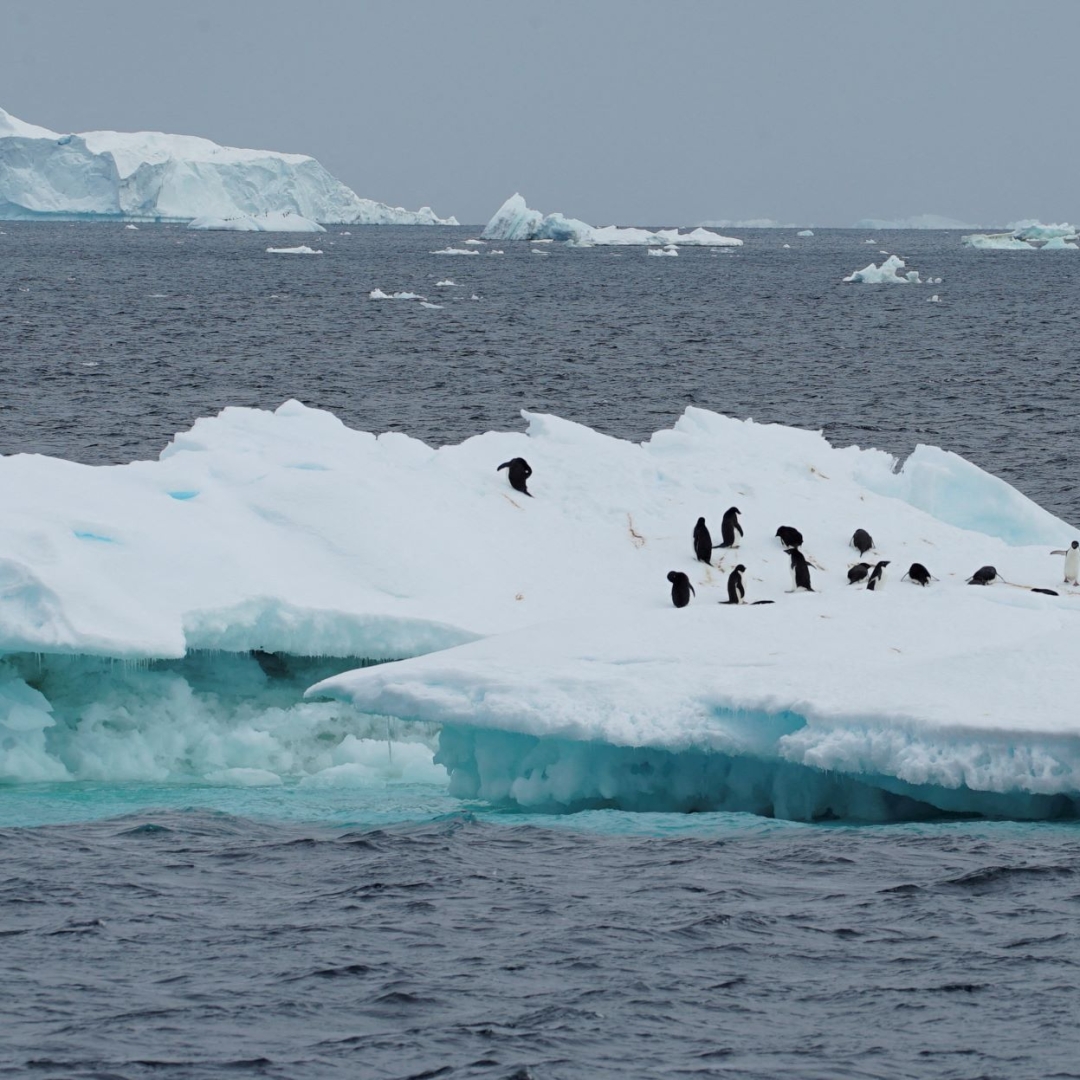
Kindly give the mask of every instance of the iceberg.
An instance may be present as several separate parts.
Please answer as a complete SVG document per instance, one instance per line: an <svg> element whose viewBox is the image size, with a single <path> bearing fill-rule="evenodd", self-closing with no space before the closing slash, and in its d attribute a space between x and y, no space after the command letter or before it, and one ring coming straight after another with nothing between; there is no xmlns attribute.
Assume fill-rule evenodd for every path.
<svg viewBox="0 0 1080 1080"><path fill-rule="evenodd" d="M484 240L538 240L561 241L578 246L636 245L742 246L743 240L724 236L699 227L685 233L675 229L648 230L614 226L594 227L580 220L566 217L559 213L544 215L529 208L521 194L515 193L499 209L482 232Z"/></svg>
<svg viewBox="0 0 1080 1080"><path fill-rule="evenodd" d="M1077 249L1077 227L1067 223L1046 225L1034 219L1029 219L1011 224L1009 232L965 235L961 239L963 244L981 250L1060 250Z"/></svg>
<svg viewBox="0 0 1080 1080"><path fill-rule="evenodd" d="M799 231L796 235L802 238L807 238L815 236L813 230L808 229L804 229Z"/></svg>
<svg viewBox="0 0 1080 1080"><path fill-rule="evenodd" d="M878 266L872 263L861 270L857 270L842 280L848 282L873 284L892 283L904 284L909 283L922 283L918 271L909 271L902 275L898 272L906 266L905 261L892 254Z"/></svg>
<svg viewBox="0 0 1080 1080"><path fill-rule="evenodd" d="M6 511L0 525L0 778L10 781L196 778L222 784L349 784L447 776L455 794L538 809L735 809L795 818L908 818L950 811L1037 818L1076 812L1080 795L1080 715L1072 683L1080 591L1063 585L1060 556L1077 531L982 469L942 449L920 446L902 465L884 451L832 447L819 433L740 421L695 408L644 444L628 443L552 416L525 413L527 432L491 432L436 449L401 434L352 431L331 414L288 401L274 412L231 407L177 435L156 461L92 467L30 454L0 457ZM740 506L746 537L710 567L693 561L690 532L698 515L715 523L730 504ZM853 528L868 528L893 578L875 593L845 584ZM779 524L796 524L815 563L813 593L789 595L788 560L773 535ZM518 497L495 466L517 455L530 460L532 500ZM697 593L688 609L672 608L666 574L673 568L689 573ZM741 562L749 598L773 605L725 606L727 572ZM1005 581L979 588L964 582L982 564L995 565ZM899 580L914 560L939 579L924 589Z"/></svg>
<svg viewBox="0 0 1080 1080"><path fill-rule="evenodd" d="M225 147L199 137L149 132L123 133L108 131L62 134L21 121L0 108L0 219L34 220L75 218L178 222L206 219L218 222L286 213L324 224L457 224L456 218L439 219L428 206L411 212L362 198L331 175L317 160L305 155Z"/></svg>
<svg viewBox="0 0 1080 1080"><path fill-rule="evenodd" d="M188 225L189 229L208 231L277 232L322 233L327 230L315 221L287 212L270 212L258 215L244 215L227 219L205 216L193 219ZM125 226L132 229L136 226Z"/></svg>
<svg viewBox="0 0 1080 1080"><path fill-rule="evenodd" d="M900 230L956 230L974 228L970 224L945 216L933 214L924 214L900 219L885 219L869 218L859 219L851 228L869 231Z"/></svg>

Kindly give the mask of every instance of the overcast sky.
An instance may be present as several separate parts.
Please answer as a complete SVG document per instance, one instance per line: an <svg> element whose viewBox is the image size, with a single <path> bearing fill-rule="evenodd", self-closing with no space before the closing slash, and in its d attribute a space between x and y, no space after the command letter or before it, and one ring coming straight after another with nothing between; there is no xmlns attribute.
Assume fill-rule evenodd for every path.
<svg viewBox="0 0 1080 1080"><path fill-rule="evenodd" d="M738 0L593 0L397 2L393 0L181 0L0 0L0 106L24 120L62 131L148 129L202 135L224 144L309 153L362 196L482 223L515 190L543 212L558 210L594 223L687 224L709 219L771 218L800 224L848 225L864 217L900 218L929 212L987 226L1030 216L1049 221L1080 219L1080 0Z"/></svg>

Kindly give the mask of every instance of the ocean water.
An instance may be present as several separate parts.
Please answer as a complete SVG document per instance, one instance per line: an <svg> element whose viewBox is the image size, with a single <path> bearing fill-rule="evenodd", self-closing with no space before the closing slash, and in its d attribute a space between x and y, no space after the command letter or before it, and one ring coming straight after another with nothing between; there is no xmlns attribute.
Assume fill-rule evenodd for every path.
<svg viewBox="0 0 1080 1080"><path fill-rule="evenodd" d="M441 783L380 783L345 789L106 783L0 786L0 1075L16 1077L489 1077L506 1080L612 1077L1079 1077L1074 1028L1080 997L1080 824L951 821L883 826L800 825L732 814L664 815L601 811L547 818L453 800ZM943 445L998 473L1059 515L1080 523L1077 339L1078 254L968 252L955 234L822 232L812 239L756 230L738 251L684 250L677 259L649 259L643 251L500 244L504 256L433 256L476 232L463 229L355 229L307 239L323 256L267 255L268 235L193 234L177 228L0 223L0 449L108 463L155 455L174 432L227 405L275 406L293 396L370 430L397 429L438 444L521 424L520 409L550 411L622 437L645 438L691 405L825 430L830 439L906 453L919 441ZM874 287L840 283L886 249L941 285ZM441 308L367 298L372 289L418 291Z"/></svg>

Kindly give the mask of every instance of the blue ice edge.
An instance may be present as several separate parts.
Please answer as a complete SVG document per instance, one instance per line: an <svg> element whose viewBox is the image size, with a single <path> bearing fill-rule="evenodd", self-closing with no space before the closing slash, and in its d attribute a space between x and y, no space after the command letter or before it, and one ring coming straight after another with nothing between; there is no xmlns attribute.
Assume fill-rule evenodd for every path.
<svg viewBox="0 0 1080 1080"><path fill-rule="evenodd" d="M603 809L654 812L740 812L795 821L919 821L951 815L1029 821L1080 817L1080 792L1034 793L1019 790L1004 792L977 790L965 785L913 784L882 773L850 773L825 770L757 753L736 754L700 748L674 750L652 747L629 747L452 724L442 728L435 760L449 769L451 795L537 812L558 813ZM768 728L800 722L794 714L761 718Z"/></svg>

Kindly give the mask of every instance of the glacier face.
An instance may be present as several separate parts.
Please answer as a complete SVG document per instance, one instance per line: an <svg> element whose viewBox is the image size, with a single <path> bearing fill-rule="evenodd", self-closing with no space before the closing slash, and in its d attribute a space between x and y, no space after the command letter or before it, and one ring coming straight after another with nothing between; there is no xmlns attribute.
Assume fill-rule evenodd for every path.
<svg viewBox="0 0 1080 1080"><path fill-rule="evenodd" d="M614 226L594 227L578 219L568 218L559 213L544 215L529 208L521 194L515 193L499 209L482 232L483 239L498 240L541 240L562 241L581 246L619 246L642 245L741 246L743 242L738 239L721 235L699 227L682 234L676 229L648 230Z"/></svg>
<svg viewBox="0 0 1080 1080"><path fill-rule="evenodd" d="M458 224L454 218L439 219L428 206L411 212L362 198L331 175L316 159L303 155L224 147L202 138L153 132L121 133L108 131L62 134L21 121L0 109L0 219L98 218L183 222L199 218L226 220L285 213L327 224Z"/></svg>
<svg viewBox="0 0 1080 1080"><path fill-rule="evenodd" d="M176 436L158 460L98 468L27 454L0 458L6 512L0 522L0 779L19 780L198 778L228 784L367 782L387 757L429 767L431 732L440 727L438 758L459 794L535 808L738 809L798 818L919 816L937 809L1037 818L1073 811L1080 786L1080 716L1072 683L1080 592L1063 585L1060 555L1077 531L959 456L923 446L901 468L882 451L831 447L821 434L727 418L695 408L644 444L628 443L554 417L527 413L527 433L486 433L438 450L402 434L352 431L331 415L290 401L274 412L232 407ZM713 526L730 504L741 507L746 537L711 568L693 561L690 531L702 512ZM894 578L877 593L846 585L852 529L869 528ZM813 593L789 596L789 563L773 535L778 524L797 524L815 561ZM530 460L532 499L517 498L495 466L517 455ZM726 572L742 561L750 600L773 599L774 605L726 607ZM688 610L671 607L666 573L685 570L698 591ZM979 566L992 563L1009 583L974 589L964 581ZM898 580L912 560L926 564L937 579L926 590ZM394 754L374 747L392 717Z"/></svg>

